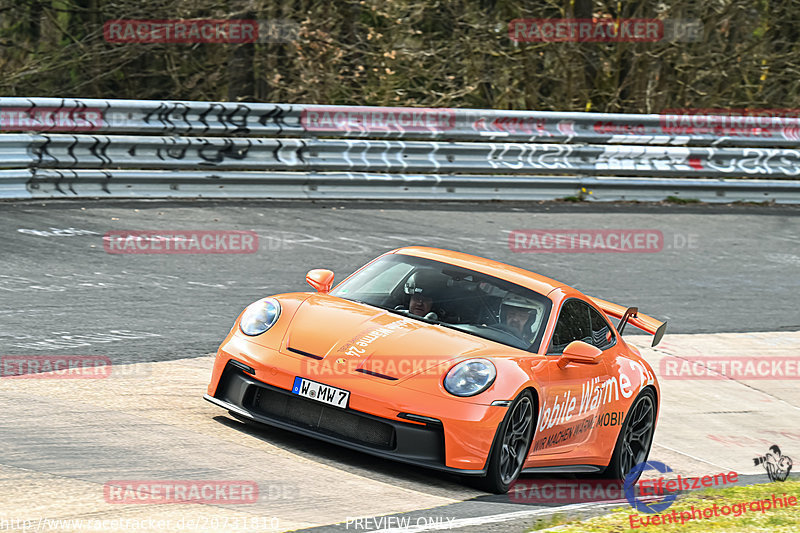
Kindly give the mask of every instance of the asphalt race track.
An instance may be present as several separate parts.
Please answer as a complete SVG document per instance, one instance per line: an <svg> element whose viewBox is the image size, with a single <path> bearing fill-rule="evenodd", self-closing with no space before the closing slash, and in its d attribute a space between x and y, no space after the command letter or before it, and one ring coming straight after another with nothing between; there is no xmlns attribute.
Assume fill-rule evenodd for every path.
<svg viewBox="0 0 800 533"><path fill-rule="evenodd" d="M0 378L0 519L111 519L192 521L196 531L291 530L295 529L408 531L453 528L465 531L520 531L556 508L486 494L466 486L457 478L374 458L282 431L246 426L201 399L209 380L213 354L238 313L250 302L270 294L309 289L303 279L310 268L331 268L339 280L382 252L405 245L424 245L458 250L514 264L573 285L589 294L638 309L670 323L664 342L651 351L647 337L632 337L657 371L664 358L716 356L790 357L800 353L800 316L795 299L800 292L800 206L692 206L568 204L469 204L302 202L71 202L0 203L0 356L82 355L108 357L114 369L108 379ZM776 443L790 456L800 457L800 393L792 380L696 381L660 377L664 399L651 457L688 476L737 471L744 482L765 481L764 471L751 460ZM254 481L259 487L258 501L248 504L151 505L110 503L104 496L104 485L117 480L225 479ZM105 251L102 235L113 230L248 230L258 234L258 251L250 254L112 254ZM516 253L509 248L509 232L521 229L623 229L658 230L664 235L661 250L653 253ZM602 511L597 505L567 508L576 513ZM417 528L396 529L404 516Z"/></svg>

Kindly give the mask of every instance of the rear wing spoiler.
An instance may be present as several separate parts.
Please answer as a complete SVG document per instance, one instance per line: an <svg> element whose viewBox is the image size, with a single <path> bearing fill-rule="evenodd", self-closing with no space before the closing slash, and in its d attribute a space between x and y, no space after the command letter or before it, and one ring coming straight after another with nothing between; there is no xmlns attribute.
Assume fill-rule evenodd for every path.
<svg viewBox="0 0 800 533"><path fill-rule="evenodd" d="M651 347L656 346L661 340L666 330L667 322L661 322L647 315L639 313L637 307L631 307L627 308L598 298L590 297L592 301L608 315L612 317L621 319L617 327L620 336L628 322L636 327L654 336Z"/></svg>

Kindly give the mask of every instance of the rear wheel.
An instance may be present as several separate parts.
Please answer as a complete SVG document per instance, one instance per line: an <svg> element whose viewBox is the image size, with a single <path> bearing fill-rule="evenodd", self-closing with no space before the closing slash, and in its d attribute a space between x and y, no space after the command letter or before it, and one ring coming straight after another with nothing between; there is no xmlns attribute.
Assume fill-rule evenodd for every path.
<svg viewBox="0 0 800 533"><path fill-rule="evenodd" d="M521 471L530 446L534 425L534 412L532 394L528 391L524 391L514 400L503 422L499 426L488 462L487 476L478 479L478 486L484 490L499 494L507 493L511 484L517 479Z"/></svg>
<svg viewBox="0 0 800 533"><path fill-rule="evenodd" d="M628 413L620 431L612 458L607 468L603 473L603 477L623 481L628 472L639 463L646 461L651 447L656 417L655 395L650 389L646 389L637 397Z"/></svg>

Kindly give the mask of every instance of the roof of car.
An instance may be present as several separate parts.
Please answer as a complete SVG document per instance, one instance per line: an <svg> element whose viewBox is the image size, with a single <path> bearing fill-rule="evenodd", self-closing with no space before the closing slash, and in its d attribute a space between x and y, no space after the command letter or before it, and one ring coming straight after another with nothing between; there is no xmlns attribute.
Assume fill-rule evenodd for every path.
<svg viewBox="0 0 800 533"><path fill-rule="evenodd" d="M436 248L412 246L396 249L389 253L401 254L415 256L442 262L473 270L499 278L533 290L545 296L557 287L567 287L565 284L518 267L492 260L464 253Z"/></svg>

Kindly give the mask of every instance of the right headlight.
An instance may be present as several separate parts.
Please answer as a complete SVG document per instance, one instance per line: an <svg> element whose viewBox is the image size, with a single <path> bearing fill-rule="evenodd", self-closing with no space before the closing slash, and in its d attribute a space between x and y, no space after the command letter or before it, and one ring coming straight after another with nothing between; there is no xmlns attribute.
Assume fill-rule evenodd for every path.
<svg viewBox="0 0 800 533"><path fill-rule="evenodd" d="M443 383L445 389L451 394L462 397L473 396L482 392L488 388L494 381L496 377L496 368L488 359L470 359L459 363L452 367L445 376Z"/></svg>
<svg viewBox="0 0 800 533"><path fill-rule="evenodd" d="M264 298L248 306L242 315L239 326L241 331L245 334L251 336L259 335L267 331L276 323L280 313L280 304L275 298Z"/></svg>

